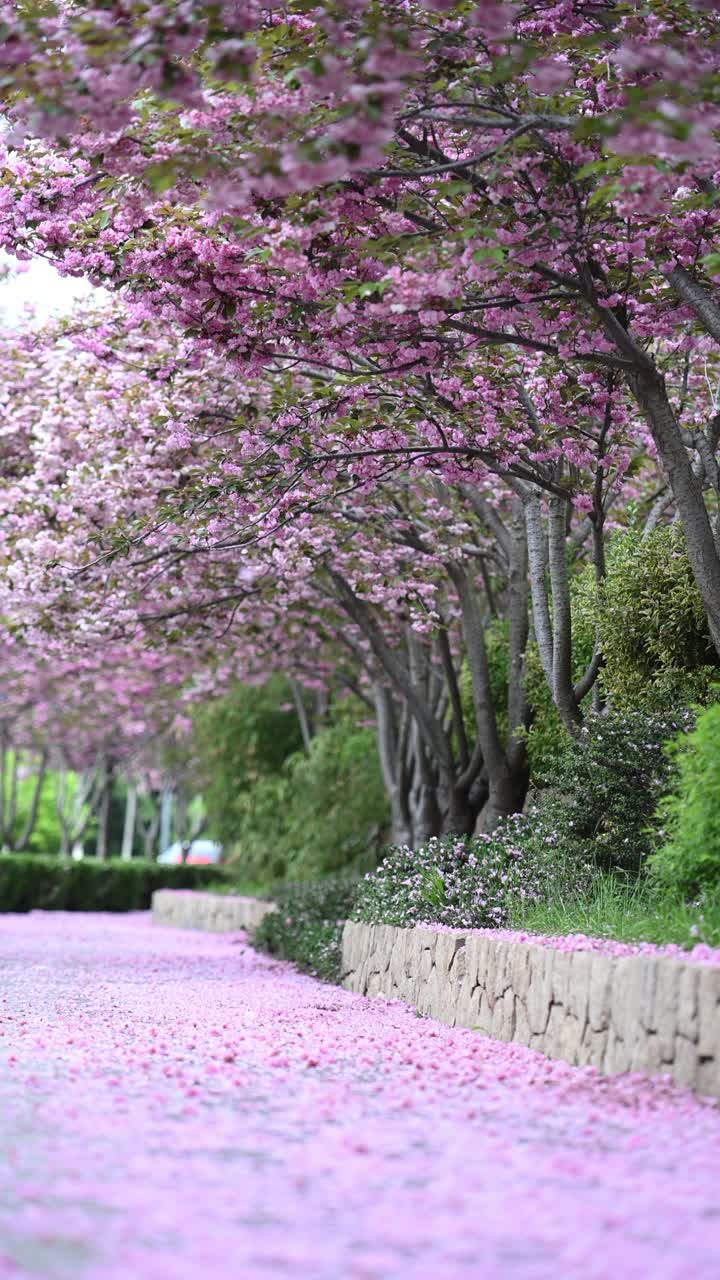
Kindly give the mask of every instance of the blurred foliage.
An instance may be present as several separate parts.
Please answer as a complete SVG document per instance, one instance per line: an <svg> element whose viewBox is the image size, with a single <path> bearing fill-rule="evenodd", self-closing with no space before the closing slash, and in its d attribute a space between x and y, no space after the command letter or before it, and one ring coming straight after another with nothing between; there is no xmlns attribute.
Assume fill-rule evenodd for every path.
<svg viewBox="0 0 720 1280"><path fill-rule="evenodd" d="M657 841L656 807L667 786L673 769L665 747L681 731L687 731L693 723L688 711L660 714L640 709L618 712L610 708L604 714L588 716L579 738L569 739L544 773L537 801L528 816L533 818L522 846L529 850L536 839L553 846L563 867L569 862L584 867L590 864L601 870L638 874Z"/></svg>
<svg viewBox="0 0 720 1280"><path fill-rule="evenodd" d="M77 861L52 857L31 856L19 854L0 854L0 912L27 912L33 910L102 911L120 912L149 909L153 891L162 888L201 888L224 879L224 872L217 867L199 866L166 866L140 859L125 861L114 859L103 861L87 858Z"/></svg>
<svg viewBox="0 0 720 1280"><path fill-rule="evenodd" d="M319 731L310 744L309 752L297 752L287 760L279 773L260 778L244 796L237 809L239 821L231 861L234 870L244 879L260 881L321 876L347 868L362 872L374 864L389 820L374 731L356 724L345 706L338 721Z"/></svg>
<svg viewBox="0 0 720 1280"><path fill-rule="evenodd" d="M649 866L654 876L666 885L685 894L694 894L720 883L720 706L716 703L700 714L693 730L689 734L680 735L670 748L670 757L674 766L674 775L671 788L660 804L659 817L663 825L664 841L651 857Z"/></svg>
<svg viewBox="0 0 720 1280"><path fill-rule="evenodd" d="M674 524L660 527L645 537L635 529L611 537L607 550L607 575L598 589L588 569L577 579L574 590L575 614L588 630L597 625L604 659L600 683L616 708L642 705L660 711L666 707L708 702L712 686L720 675L720 662L713 646L702 601L692 573L681 528Z"/></svg>
<svg viewBox="0 0 720 1280"><path fill-rule="evenodd" d="M300 749L302 742L298 718L292 703L290 687L284 676L273 676L262 686L250 686L239 683L223 696L199 707L193 716L195 753L199 762L200 782L208 817L208 824L216 838L228 849L236 843L247 819L248 794L265 779L278 777L287 758Z"/></svg>
<svg viewBox="0 0 720 1280"><path fill-rule="evenodd" d="M354 696L337 700L326 713L307 750L303 748L299 724L287 680L275 676L261 687L236 686L227 696L199 709L195 721L195 742L209 827L224 844L232 873L243 881L263 885L288 878L321 876L350 867L360 872L373 866L389 819L374 729L365 725L366 707Z"/></svg>

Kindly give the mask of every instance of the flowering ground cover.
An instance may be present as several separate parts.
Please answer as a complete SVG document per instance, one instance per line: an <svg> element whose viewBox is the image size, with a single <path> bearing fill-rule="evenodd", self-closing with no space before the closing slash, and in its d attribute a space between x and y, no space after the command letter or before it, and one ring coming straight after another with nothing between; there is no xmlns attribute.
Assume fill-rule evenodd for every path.
<svg viewBox="0 0 720 1280"><path fill-rule="evenodd" d="M634 1078L603 1079L516 1047L419 1018L403 1005L359 997L318 982L248 948L242 937L154 929L146 915L119 917L55 913L0 918L0 1276L49 1280L183 1280L299 1276L322 1280L421 1280L475 1277L657 1280L716 1277L720 1255L720 1115L715 1107L667 1085Z"/></svg>

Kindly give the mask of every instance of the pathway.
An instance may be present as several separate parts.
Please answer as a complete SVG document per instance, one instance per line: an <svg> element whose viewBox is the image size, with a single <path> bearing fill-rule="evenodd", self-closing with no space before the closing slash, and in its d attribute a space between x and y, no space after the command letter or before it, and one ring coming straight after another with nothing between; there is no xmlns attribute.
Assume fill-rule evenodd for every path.
<svg viewBox="0 0 720 1280"><path fill-rule="evenodd" d="M314 981L252 952L240 938L155 929L147 918L55 914L0 918L0 1278L54 1280L419 1280L716 1280L720 1272L720 1111L669 1086L624 1078L613 1081L420 1018L401 1005L362 998Z"/></svg>

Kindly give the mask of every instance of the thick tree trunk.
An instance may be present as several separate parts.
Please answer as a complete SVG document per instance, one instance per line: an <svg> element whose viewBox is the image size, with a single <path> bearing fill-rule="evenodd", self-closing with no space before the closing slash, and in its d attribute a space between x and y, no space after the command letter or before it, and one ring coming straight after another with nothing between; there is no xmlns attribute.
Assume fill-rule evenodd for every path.
<svg viewBox="0 0 720 1280"><path fill-rule="evenodd" d="M501 817L522 808L527 784L527 771L525 745L516 738L506 750L500 739L492 693L483 625L473 584L462 570L454 569L451 572L457 589L462 611L463 628L473 688L473 695L478 735L489 791L485 823L486 829L493 829ZM522 704L518 690L513 690L513 707L519 712ZM516 644L519 637L516 633L514 639ZM516 617L516 626L522 626Z"/></svg>
<svg viewBox="0 0 720 1280"><path fill-rule="evenodd" d="M467 791L454 788L450 797L442 825L442 834L471 835L475 828L479 808L473 802Z"/></svg>
<svg viewBox="0 0 720 1280"><path fill-rule="evenodd" d="M665 381L648 354L637 342L611 309L598 307L594 284L588 271L581 271L584 294L595 307L603 330L631 366L627 374L627 383L650 428L659 456L672 490L685 535L688 556L705 609L711 634L716 650L720 655L720 555L703 495L702 486L694 472L678 421L668 398ZM673 273L673 285L690 304L711 334L715 329L714 302L707 296L701 297L695 282L680 268Z"/></svg>
<svg viewBox="0 0 720 1280"><path fill-rule="evenodd" d="M501 774L497 774L490 779L488 800L480 818L480 829L486 833L492 833L502 820L522 811L527 793L528 785L528 772L526 766L513 769L509 767Z"/></svg>

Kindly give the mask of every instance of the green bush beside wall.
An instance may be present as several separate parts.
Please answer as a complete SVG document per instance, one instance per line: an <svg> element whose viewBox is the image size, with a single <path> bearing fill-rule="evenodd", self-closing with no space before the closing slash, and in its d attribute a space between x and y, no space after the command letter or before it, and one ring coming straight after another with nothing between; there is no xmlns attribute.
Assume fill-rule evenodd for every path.
<svg viewBox="0 0 720 1280"><path fill-rule="evenodd" d="M149 909L153 891L161 888L196 889L207 887L224 879L225 873L218 867L199 865L168 866L140 859L98 861L94 859L67 861L51 856L0 854L0 912L27 912L33 910L101 911L118 912Z"/></svg>

